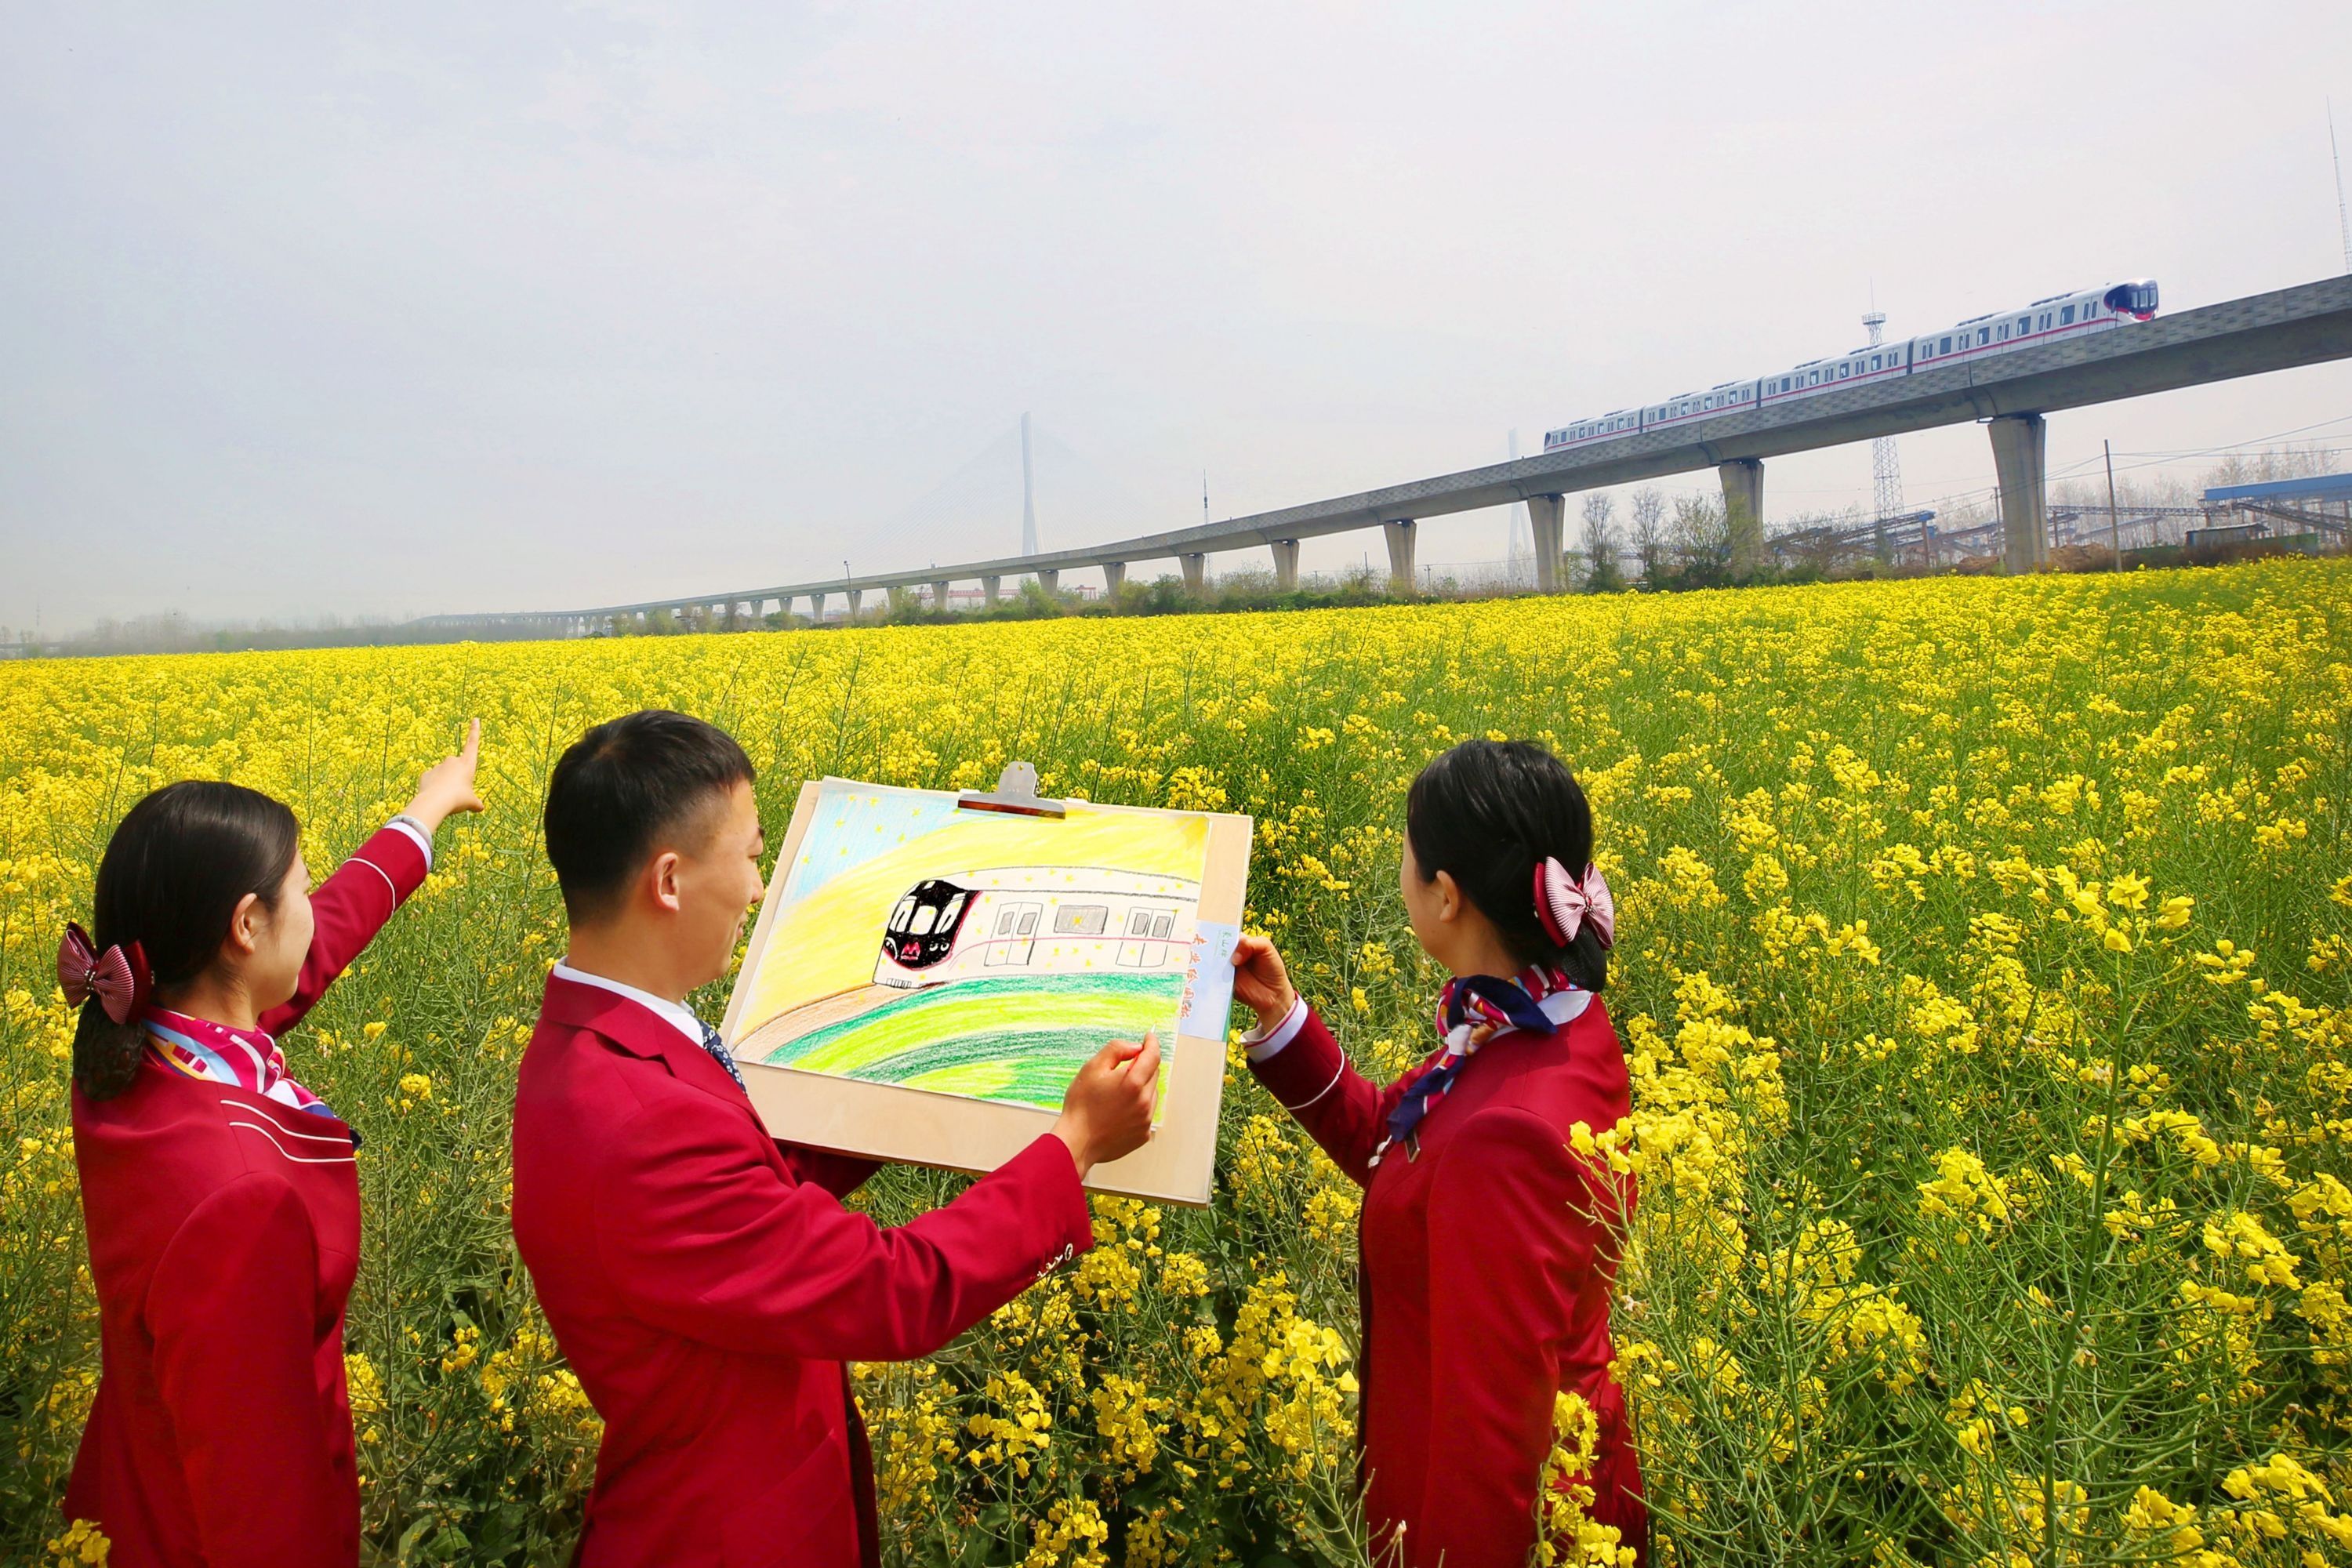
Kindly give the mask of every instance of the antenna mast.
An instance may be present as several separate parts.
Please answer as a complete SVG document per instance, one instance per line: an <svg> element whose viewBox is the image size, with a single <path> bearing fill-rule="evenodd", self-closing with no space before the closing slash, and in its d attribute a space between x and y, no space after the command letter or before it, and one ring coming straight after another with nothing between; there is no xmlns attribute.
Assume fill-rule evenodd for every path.
<svg viewBox="0 0 2352 1568"><path fill-rule="evenodd" d="M1040 552L1034 510L1034 489L1030 424L1030 415L1025 411L1021 417L1020 428L1024 486L1022 548L1024 555L1033 556Z"/></svg>
<svg viewBox="0 0 2352 1568"><path fill-rule="evenodd" d="M1887 540L1887 521L1903 510L1902 485L1896 443L1893 437L1882 437L1872 443L1875 536L1875 554L1882 563L1891 559ZM1870 347L1881 346L1886 317L1874 307L1863 317Z"/></svg>
<svg viewBox="0 0 2352 1568"><path fill-rule="evenodd" d="M2327 109L2332 156L2334 160L2339 210L2339 226L2345 257L2346 272L2352 275L2352 216L2347 216L2341 160L2333 121L2331 98L2327 103Z"/></svg>

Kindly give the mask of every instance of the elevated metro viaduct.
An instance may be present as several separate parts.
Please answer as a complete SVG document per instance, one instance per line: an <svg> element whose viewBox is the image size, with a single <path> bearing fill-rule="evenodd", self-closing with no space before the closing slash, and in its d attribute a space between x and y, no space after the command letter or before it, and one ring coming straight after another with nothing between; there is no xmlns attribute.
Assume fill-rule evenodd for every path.
<svg viewBox="0 0 2352 1568"><path fill-rule="evenodd" d="M992 603L1006 577L1032 574L1051 589L1064 571L1098 567L1115 592L1132 562L1175 558L1190 588L1201 588L1212 552L1269 546L1281 585L1296 586L1301 540L1376 527L1385 538L1393 581L1409 590L1419 520L1525 501L1531 513L1539 589L1557 588L1569 494L1714 467L1719 473L1733 529L1735 565L1753 566L1760 558L1764 459L1771 457L1974 420L1989 427L2002 501L2004 569L2013 573L2038 570L2049 556L2045 417L2049 413L2352 356L2352 277L2346 276L2210 305L2093 336L1921 371L1895 379L1733 412L1541 455L1264 513L1090 546L910 571L835 578L697 598L672 598L587 610L427 617L418 624L448 629L581 635L621 620L704 605L728 619L807 598L819 616L832 594L845 595L854 615L866 594L929 585L935 604L944 605L950 584L977 579Z"/></svg>

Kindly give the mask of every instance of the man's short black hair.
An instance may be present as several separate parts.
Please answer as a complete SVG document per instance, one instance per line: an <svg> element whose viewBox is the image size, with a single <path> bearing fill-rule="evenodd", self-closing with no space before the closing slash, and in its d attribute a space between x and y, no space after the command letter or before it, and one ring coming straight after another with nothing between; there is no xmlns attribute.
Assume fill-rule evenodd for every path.
<svg viewBox="0 0 2352 1568"><path fill-rule="evenodd" d="M655 850L658 841L740 783L752 783L755 770L739 743L723 731L701 720L674 711L647 709L593 727L562 756L551 775L542 822L547 851L556 871L569 918L575 922L605 914Z"/></svg>

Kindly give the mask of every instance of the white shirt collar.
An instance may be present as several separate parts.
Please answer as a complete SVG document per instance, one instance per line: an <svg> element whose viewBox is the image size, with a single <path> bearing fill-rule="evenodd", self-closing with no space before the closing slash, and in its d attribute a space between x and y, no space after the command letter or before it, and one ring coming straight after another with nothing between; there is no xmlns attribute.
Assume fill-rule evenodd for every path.
<svg viewBox="0 0 2352 1568"><path fill-rule="evenodd" d="M698 1016L681 1003L671 1001L626 984L580 970L560 960L551 971L555 977L606 991L639 1004L671 1024L697 1048L704 1047L703 1024Z"/></svg>
<svg viewBox="0 0 2352 1568"><path fill-rule="evenodd" d="M1578 1018L1590 1004L1593 994L1580 987L1555 992L1540 999L1537 1005L1556 1025L1563 1025Z"/></svg>

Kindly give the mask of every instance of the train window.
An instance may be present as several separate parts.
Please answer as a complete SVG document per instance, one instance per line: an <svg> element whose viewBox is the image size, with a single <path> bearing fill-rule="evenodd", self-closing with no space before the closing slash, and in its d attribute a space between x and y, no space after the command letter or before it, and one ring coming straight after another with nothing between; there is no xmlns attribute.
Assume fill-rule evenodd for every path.
<svg viewBox="0 0 2352 1568"><path fill-rule="evenodd" d="M1979 328L1977 336L1978 346L1983 346L1989 344L1990 341L1990 328Z"/></svg>
<svg viewBox="0 0 2352 1568"><path fill-rule="evenodd" d="M1951 352L1952 346L1952 340L1948 335L1941 339L1939 353L1948 353Z"/></svg>
<svg viewBox="0 0 2352 1568"><path fill-rule="evenodd" d="M903 934L907 930L909 920L916 907L914 899L910 895L901 900L894 910L887 924L887 930L894 933Z"/></svg>
<svg viewBox="0 0 2352 1568"><path fill-rule="evenodd" d="M929 934L933 928L938 912L929 905L919 905L913 911L907 930L918 936Z"/></svg>
<svg viewBox="0 0 2352 1568"><path fill-rule="evenodd" d="M1154 920L1150 934L1154 939L1163 939L1169 936L1172 923L1172 915L1169 913L1161 913Z"/></svg>
<svg viewBox="0 0 2352 1568"><path fill-rule="evenodd" d="M1037 921L1037 913L1034 910L1022 914L1017 929L1016 934L1023 937L1034 936Z"/></svg>
<svg viewBox="0 0 2352 1568"><path fill-rule="evenodd" d="M1842 363L1837 367L1839 378L1843 379L1850 375L1852 367L1847 363Z"/></svg>
<svg viewBox="0 0 2352 1568"><path fill-rule="evenodd" d="M2075 314L2075 307L2070 304L2062 308L2060 314L2060 325L2071 324L2074 321Z"/></svg>
<svg viewBox="0 0 2352 1568"><path fill-rule="evenodd" d="M1874 354L1870 357L1868 363L1869 369L1874 371L1881 368L1882 361L1882 356Z"/></svg>
<svg viewBox="0 0 2352 1568"><path fill-rule="evenodd" d="M1009 935L1017 912L1010 908L1001 912L993 932L1000 937Z"/></svg>
<svg viewBox="0 0 2352 1568"><path fill-rule="evenodd" d="M1053 927L1055 933L1096 936L1103 934L1107 928L1108 910L1105 905L1076 906L1065 904L1057 908Z"/></svg>
<svg viewBox="0 0 2352 1568"><path fill-rule="evenodd" d="M959 890L949 901L938 917L937 929L947 929L954 924L967 900L969 894Z"/></svg>

